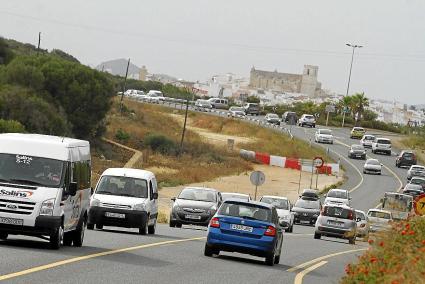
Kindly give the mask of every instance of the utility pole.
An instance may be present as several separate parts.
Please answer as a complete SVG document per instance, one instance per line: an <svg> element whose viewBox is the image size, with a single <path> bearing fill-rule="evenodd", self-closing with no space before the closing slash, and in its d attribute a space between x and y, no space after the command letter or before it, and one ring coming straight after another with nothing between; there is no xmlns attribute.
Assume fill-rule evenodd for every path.
<svg viewBox="0 0 425 284"><path fill-rule="evenodd" d="M360 48L364 47L360 45L355 45L348 43L346 43L346 45L352 48L352 53L350 66L349 73L348 82L346 91L346 95L344 96L348 96L351 79L352 69L353 64L354 54L356 48ZM344 127L346 112L345 105L343 111L342 127Z"/></svg>
<svg viewBox="0 0 425 284"><path fill-rule="evenodd" d="M179 154L180 156L183 152L183 145L184 139L186 128L188 112L189 104L189 94L187 94L186 103L185 115L183 128L182 132L180 145Z"/></svg>
<svg viewBox="0 0 425 284"><path fill-rule="evenodd" d="M41 32L39 32L38 37L38 41L37 52L37 56L40 50L41 38Z"/></svg>
<svg viewBox="0 0 425 284"><path fill-rule="evenodd" d="M122 114L123 102L124 92L125 94L126 88L126 84L128 73L129 66L130 62L130 58L129 57L128 61L125 75L123 89L121 96L120 105L120 114Z"/></svg>

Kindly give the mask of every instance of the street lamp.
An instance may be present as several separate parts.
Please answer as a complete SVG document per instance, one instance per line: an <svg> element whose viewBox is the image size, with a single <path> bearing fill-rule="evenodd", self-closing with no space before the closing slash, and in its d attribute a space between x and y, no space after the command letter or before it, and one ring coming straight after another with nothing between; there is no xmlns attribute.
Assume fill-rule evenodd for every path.
<svg viewBox="0 0 425 284"><path fill-rule="evenodd" d="M353 62L354 56L354 52L356 48L361 48L364 46L360 45L356 45L348 43L346 43L347 46L352 48L352 54L350 67L348 81L346 93L346 96L348 96L350 84L352 71ZM345 107L343 111L342 127L344 127L345 118L346 112Z"/></svg>

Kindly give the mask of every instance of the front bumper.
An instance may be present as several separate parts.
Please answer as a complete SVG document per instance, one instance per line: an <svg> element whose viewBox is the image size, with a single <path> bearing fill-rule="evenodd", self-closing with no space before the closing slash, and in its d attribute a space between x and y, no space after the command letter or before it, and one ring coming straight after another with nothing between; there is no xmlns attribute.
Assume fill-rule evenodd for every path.
<svg viewBox="0 0 425 284"><path fill-rule="evenodd" d="M172 211L171 215L170 216L170 220L179 223L189 225L193 225L208 226L210 221L214 214L211 214L211 215L206 212L202 213L191 213L183 211L179 211L179 212ZM185 218L189 215L194 215L199 216L198 219Z"/></svg>
<svg viewBox="0 0 425 284"><path fill-rule="evenodd" d="M368 168L370 169L365 168L364 171L364 173L376 174L380 174L382 170L380 169L372 169Z"/></svg>
<svg viewBox="0 0 425 284"><path fill-rule="evenodd" d="M94 206L90 208L88 218L88 223L93 224L98 224L108 226L112 226L130 228L139 228L147 224L147 212L145 211L128 210L120 209L107 208L103 207ZM107 217L105 212L124 214L126 218Z"/></svg>
<svg viewBox="0 0 425 284"><path fill-rule="evenodd" d="M305 215L305 213L297 213L294 216L294 222L298 223L299 222L308 222L312 224L315 223L319 215L315 216L312 214L306 213L308 215Z"/></svg>
<svg viewBox="0 0 425 284"><path fill-rule="evenodd" d="M38 216L35 220L35 226L22 226L16 225L0 224L0 232L3 232L14 235L22 235L35 236L50 235L56 231L62 224L62 216Z"/></svg>

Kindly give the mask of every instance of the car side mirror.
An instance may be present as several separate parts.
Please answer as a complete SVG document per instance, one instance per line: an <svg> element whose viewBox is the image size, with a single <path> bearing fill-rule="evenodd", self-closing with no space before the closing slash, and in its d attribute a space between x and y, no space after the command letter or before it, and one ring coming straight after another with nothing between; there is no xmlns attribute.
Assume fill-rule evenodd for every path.
<svg viewBox="0 0 425 284"><path fill-rule="evenodd" d="M174 203L176 201L176 197L172 197L171 199Z"/></svg>
<svg viewBox="0 0 425 284"><path fill-rule="evenodd" d="M360 222L361 220L361 218L356 218L356 222Z"/></svg>
<svg viewBox="0 0 425 284"><path fill-rule="evenodd" d="M155 192L153 194L153 199L158 199L158 194L159 193Z"/></svg>
<svg viewBox="0 0 425 284"><path fill-rule="evenodd" d="M69 185L68 191L69 195L74 196L76 195L77 191L77 183L75 182L71 182Z"/></svg>
<svg viewBox="0 0 425 284"><path fill-rule="evenodd" d="M90 189L90 194L93 195L94 193L94 188L92 186Z"/></svg>

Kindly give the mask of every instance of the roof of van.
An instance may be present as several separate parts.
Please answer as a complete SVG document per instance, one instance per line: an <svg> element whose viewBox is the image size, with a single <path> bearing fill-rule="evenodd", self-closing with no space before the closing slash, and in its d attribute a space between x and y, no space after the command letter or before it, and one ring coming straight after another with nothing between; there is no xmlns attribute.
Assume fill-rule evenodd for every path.
<svg viewBox="0 0 425 284"><path fill-rule="evenodd" d="M84 158L84 160L90 159L90 151L89 149L90 145L88 141L81 140L70 138L46 135L36 134L8 133L0 134L0 153L26 155L61 160L68 160L71 158L69 148L77 148L76 152L80 154L74 154Z"/></svg>
<svg viewBox="0 0 425 284"><path fill-rule="evenodd" d="M103 177L104 175L111 176L122 176L135 178L144 179L148 179L153 178L155 177L153 173L149 171L137 169L129 168L107 168L102 174Z"/></svg>

